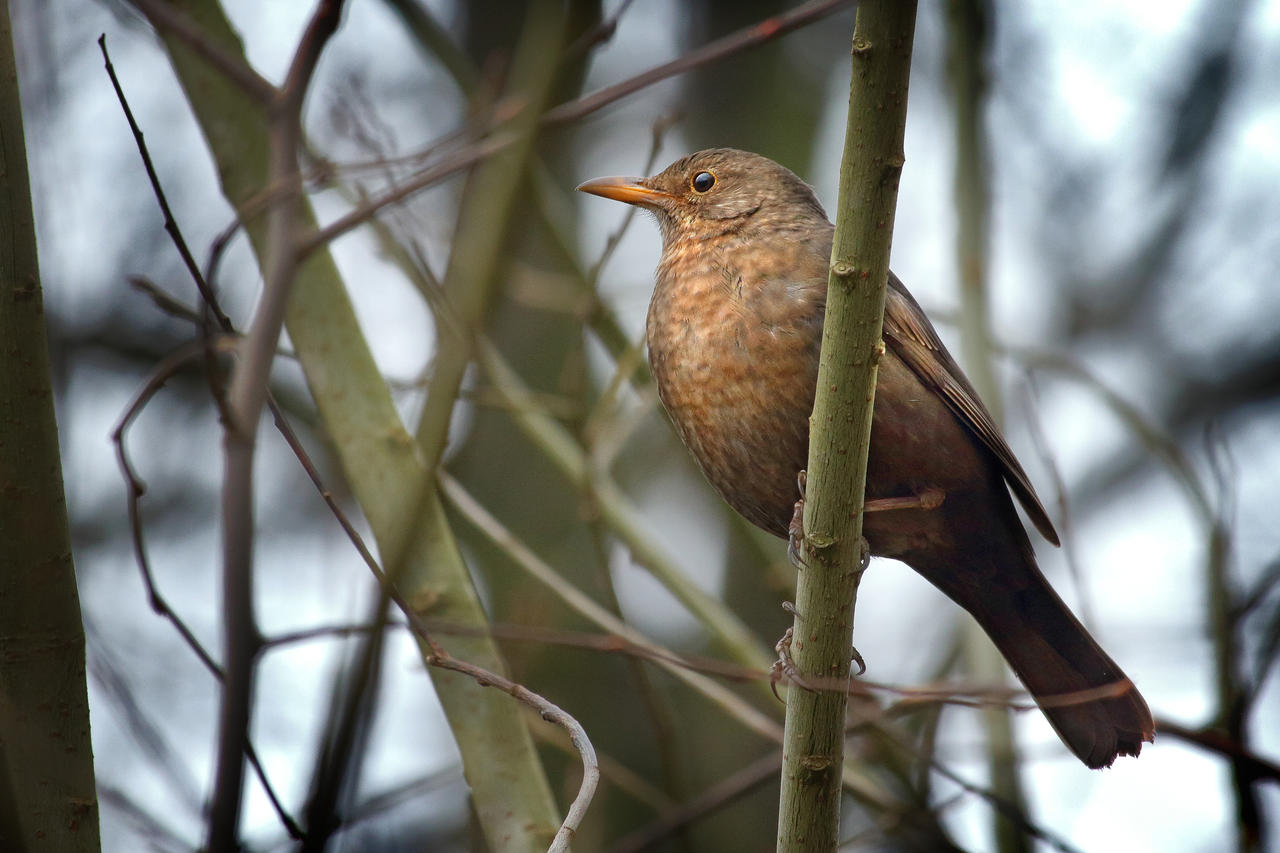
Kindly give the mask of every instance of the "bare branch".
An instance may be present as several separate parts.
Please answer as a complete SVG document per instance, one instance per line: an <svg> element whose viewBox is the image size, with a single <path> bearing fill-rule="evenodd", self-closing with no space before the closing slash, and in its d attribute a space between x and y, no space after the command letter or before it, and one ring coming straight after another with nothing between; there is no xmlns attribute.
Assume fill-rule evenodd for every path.
<svg viewBox="0 0 1280 853"><path fill-rule="evenodd" d="M155 28L175 37L201 56L251 97L265 106L271 104L277 95L275 87L241 59L226 52L206 37L199 27L188 16L176 9L173 5L162 0L129 0Z"/></svg>
<svg viewBox="0 0 1280 853"><path fill-rule="evenodd" d="M227 397L223 507L223 603L226 678L222 698L217 766L207 842L213 853L236 849L243 785L243 758L250 718L255 662L262 645L254 614L253 583L253 468L257 423L267 395L267 381L284 321L284 313L299 263L296 234L300 221L301 187L298 157L303 99L319 57L340 22L343 0L320 0L296 51L283 89L277 92L270 109L268 185L288 188L268 211L263 293L246 338L242 342Z"/></svg>
<svg viewBox="0 0 1280 853"><path fill-rule="evenodd" d="M769 18L712 42L677 59L651 69L621 82L552 108L543 117L544 124L557 125L575 121L624 97L670 77L722 60L727 57L770 41L851 5L853 0L814 0L785 13Z"/></svg>
<svg viewBox="0 0 1280 853"><path fill-rule="evenodd" d="M545 698L523 686L501 676L451 657L431 641L429 636L415 627L415 633L432 644L437 651L426 660L429 664L469 676L483 686L495 687L537 711L542 718L565 729L580 755L583 765L583 778L578 792L547 853L566 853L593 797L599 780L599 764L593 747L585 731L575 718Z"/></svg>

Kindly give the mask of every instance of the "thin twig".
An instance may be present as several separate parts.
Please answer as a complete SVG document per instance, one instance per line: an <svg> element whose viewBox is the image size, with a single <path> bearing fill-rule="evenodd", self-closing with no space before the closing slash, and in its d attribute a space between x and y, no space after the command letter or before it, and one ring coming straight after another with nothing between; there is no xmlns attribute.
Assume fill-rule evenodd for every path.
<svg viewBox="0 0 1280 853"><path fill-rule="evenodd" d="M208 341L193 341L164 359L152 373L120 419L111 434L119 465L127 486L127 508L135 558L140 570L152 610L168 620L205 667L220 681L225 680L224 672L177 613L171 608L156 585L146 549L139 501L145 492L145 485L134 469L127 450L126 433L136 417L166 382L186 365L206 356ZM245 753L282 824L292 838L301 839L305 834L285 809L268 777L251 742L245 737ZM212 339L213 346L219 346L218 339ZM179 231L176 239L182 239Z"/></svg>
<svg viewBox="0 0 1280 853"><path fill-rule="evenodd" d="M1064 853L1080 853L1080 849L1062 837L1028 819L1020 804L990 789L969 781L933 757L922 756L914 746L904 741L900 736L885 725L871 721L871 727L889 743L913 757L925 758L933 770L966 791L985 801L997 812L1027 834Z"/></svg>
<svg viewBox="0 0 1280 853"><path fill-rule="evenodd" d="M127 487L127 508L134 552L153 611L169 621L205 666L213 672L220 668L183 620L171 609L156 585L147 552L141 516L140 500L145 491L145 484L134 468L127 450L126 434L132 423L151 399L167 381L204 353L203 342L195 341L185 345L169 355L158 364L118 421L109 436L116 449L117 462Z"/></svg>
<svg viewBox="0 0 1280 853"><path fill-rule="evenodd" d="M178 225L162 189L157 172L144 140L144 136L127 101L107 51L105 33L98 40L107 73L135 140L146 172L162 214L165 228L178 251L183 263L201 291L201 295L224 331L229 329L229 321L216 304L199 273L199 268L186 242L182 237ZM166 14L178 14L165 5Z"/></svg>
<svg viewBox="0 0 1280 853"><path fill-rule="evenodd" d="M742 51L761 45L851 5L854 0L816 0L786 13L766 19L715 41L676 60L656 67L612 86L559 105L544 113L540 120L543 126L556 126L575 121L613 102L662 80L719 61ZM321 229L300 245L300 254L304 256L360 225L384 207L404 200L422 190L454 175L514 143L519 136L510 134L493 134L458 151L419 172L404 183L372 199Z"/></svg>
<svg viewBox="0 0 1280 853"><path fill-rule="evenodd" d="M1080 563L1075 542L1075 525L1067 486L1053 453L1039 417L1040 397L1037 381L1033 373L1026 371L1026 390L1027 431L1033 447L1048 474L1058 507L1057 526L1069 575L1076 592L1082 622L1087 626L1095 625L1093 602L1087 590L1084 571Z"/></svg>
<svg viewBox="0 0 1280 853"><path fill-rule="evenodd" d="M553 703L527 688L504 677L451 657L430 640L429 635L415 626L415 633L432 645L433 653L426 658L428 664L467 675L483 686L495 687L537 711L542 718L565 729L579 754L583 765L583 778L578 791L547 853L567 853L572 839L580 826L596 790L600 773L595 751L585 731L575 718Z"/></svg>
<svg viewBox="0 0 1280 853"><path fill-rule="evenodd" d="M616 84L554 107L545 114L542 120L545 125L559 125L577 120L622 98L663 80L724 59L732 55L768 42L853 4L853 0L815 0L783 13L766 19L716 40L677 59L661 65Z"/></svg>
<svg viewBox="0 0 1280 853"><path fill-rule="evenodd" d="M243 785L243 762L251 711L255 664L262 645L254 614L253 573L254 510L253 505L253 467L258 419L266 400L268 379L282 327L284 312L299 263L296 240L302 191L297 156L303 100L319 57L340 23L343 0L320 0L296 49L283 88L274 92L268 107L269 120L268 185L290 188L268 211L263 292L247 335L243 340L227 394L225 418L225 468L222 507L223 523L223 615L226 676L222 696L215 777L207 842L212 853L237 849Z"/></svg>
<svg viewBox="0 0 1280 853"><path fill-rule="evenodd" d="M1158 732L1178 739L1233 762L1242 767L1252 780L1262 780L1280 783L1280 763L1252 752L1220 730L1188 727L1165 718L1157 718Z"/></svg>

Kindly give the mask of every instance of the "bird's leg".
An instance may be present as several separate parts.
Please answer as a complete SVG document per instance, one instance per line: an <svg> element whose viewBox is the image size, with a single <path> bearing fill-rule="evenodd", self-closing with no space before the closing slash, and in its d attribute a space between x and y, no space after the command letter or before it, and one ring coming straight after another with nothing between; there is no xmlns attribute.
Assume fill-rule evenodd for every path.
<svg viewBox="0 0 1280 853"><path fill-rule="evenodd" d="M795 665L790 655L790 648L793 638L793 628L789 626L775 646L776 651L779 657L770 667L770 685L772 693L779 701L783 701L777 690L777 685L784 675L794 683L799 683L796 677Z"/></svg>
<svg viewBox="0 0 1280 853"><path fill-rule="evenodd" d="M788 527L788 542L787 553L789 561L797 569L803 569L805 565L802 550L804 535L803 519L805 500L807 473L805 469L801 469L797 476L797 484L800 497L795 503L792 519Z"/></svg>
<svg viewBox="0 0 1280 853"><path fill-rule="evenodd" d="M871 550L868 540L863 535L859 542L859 565L857 570L859 577L870 566ZM866 673L867 666L864 658L855 646L851 646L851 660L858 665L858 671L854 677L859 677Z"/></svg>
<svg viewBox="0 0 1280 853"><path fill-rule="evenodd" d="M932 510L941 506L945 499L945 490L931 487L912 495L897 497L876 498L864 501L864 513L911 509ZM803 569L805 565L802 548L804 540L803 514L804 510L807 472L802 469L797 476L797 484L800 495L794 506L793 516L788 528L788 545L787 552L789 560L796 569Z"/></svg>
<svg viewBox="0 0 1280 853"><path fill-rule="evenodd" d="M934 510L945 501L945 492L937 488L928 488L917 494L900 497L878 498L865 501L864 506L864 513L881 511L910 509Z"/></svg>

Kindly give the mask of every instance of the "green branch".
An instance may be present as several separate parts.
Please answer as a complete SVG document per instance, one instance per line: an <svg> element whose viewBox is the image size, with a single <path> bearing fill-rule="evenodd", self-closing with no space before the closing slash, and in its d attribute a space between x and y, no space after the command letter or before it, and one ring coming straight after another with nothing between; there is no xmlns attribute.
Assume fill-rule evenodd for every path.
<svg viewBox="0 0 1280 853"><path fill-rule="evenodd" d="M9 5L0 3L0 368L0 637L4 637L0 666L0 849L8 851L56 850L83 853L100 850L98 815L85 671L85 642L67 521L36 240Z"/></svg>
<svg viewBox="0 0 1280 853"><path fill-rule="evenodd" d="M384 565L394 573L400 594L428 618L486 628L487 621L446 519L423 452L404 427L371 354L331 255L322 249L308 255L299 270L284 321L326 429L340 457L346 478L375 536ZM460 752L477 816L490 850L521 852L545 851L558 826L555 803L519 706L508 695L486 689L468 675L428 668ZM160 29L173 66L218 167L223 193L237 210L244 212L263 191L266 177L266 119L260 104L209 58L210 53L243 64L243 47L216 0L186 0L164 6L199 29L200 36L213 50L194 50L183 38L164 28L162 18L148 17ZM447 649L452 656L501 675L507 670L494 640L481 630L476 636L454 638ZM245 229L260 259L266 244L262 219L246 217ZM312 211L304 198L299 216L303 228L316 228Z"/></svg>
<svg viewBox="0 0 1280 853"><path fill-rule="evenodd" d="M901 170L909 73L916 9L916 0L865 4L859 7L852 49L852 79L816 399L811 424L803 554L805 565L798 576L792 657L800 679L845 678L850 667L854 605L865 552L861 537L866 471L878 361L883 352L882 327L892 230ZM778 851L833 851L837 845L846 699L844 691L815 691L793 685L788 691L778 838Z"/></svg>

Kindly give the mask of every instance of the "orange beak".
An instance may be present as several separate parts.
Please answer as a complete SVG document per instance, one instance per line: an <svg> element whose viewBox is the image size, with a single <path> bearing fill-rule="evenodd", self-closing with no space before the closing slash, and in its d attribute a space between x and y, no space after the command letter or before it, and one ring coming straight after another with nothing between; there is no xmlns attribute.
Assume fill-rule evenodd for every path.
<svg viewBox="0 0 1280 853"><path fill-rule="evenodd" d="M637 205L661 205L674 199L671 194L653 189L641 183L645 179L630 177L605 177L591 180L578 185L577 190L609 199Z"/></svg>

